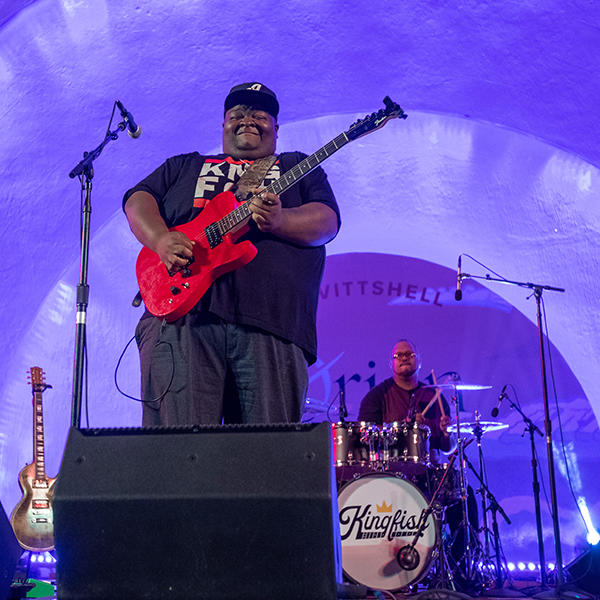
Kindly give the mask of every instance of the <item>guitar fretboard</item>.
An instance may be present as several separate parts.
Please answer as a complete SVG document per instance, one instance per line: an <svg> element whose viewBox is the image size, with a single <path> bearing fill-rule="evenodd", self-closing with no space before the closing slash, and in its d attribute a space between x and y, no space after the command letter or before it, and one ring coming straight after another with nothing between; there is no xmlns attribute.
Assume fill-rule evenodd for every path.
<svg viewBox="0 0 600 600"><path fill-rule="evenodd" d="M34 391L33 396L33 420L34 418L33 427L34 435L33 439L34 447L34 459L36 479L41 480L45 478L44 426L43 421L43 416L42 393L39 391Z"/></svg>
<svg viewBox="0 0 600 600"><path fill-rule="evenodd" d="M350 141L346 133L342 133L335 138L293 167L278 179L265 188L265 192L280 194L289 188L313 170L321 163ZM250 201L246 201L238 207L220 219L216 224L221 235L224 235L246 221L251 216L250 205Z"/></svg>

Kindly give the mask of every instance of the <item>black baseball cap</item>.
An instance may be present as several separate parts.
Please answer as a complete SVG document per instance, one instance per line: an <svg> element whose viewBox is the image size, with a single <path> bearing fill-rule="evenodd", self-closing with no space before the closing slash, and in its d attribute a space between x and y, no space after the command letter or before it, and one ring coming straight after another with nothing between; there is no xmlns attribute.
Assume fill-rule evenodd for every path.
<svg viewBox="0 0 600 600"><path fill-rule="evenodd" d="M224 107L225 112L238 105L247 105L264 110L270 114L277 120L279 109L279 105L275 93L265 85L258 82L251 82L237 85L232 87L225 100Z"/></svg>

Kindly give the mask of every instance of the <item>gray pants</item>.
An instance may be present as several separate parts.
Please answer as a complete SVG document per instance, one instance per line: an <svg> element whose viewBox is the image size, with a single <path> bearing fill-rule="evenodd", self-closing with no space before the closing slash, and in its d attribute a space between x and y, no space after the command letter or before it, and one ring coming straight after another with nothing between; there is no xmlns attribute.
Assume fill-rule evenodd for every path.
<svg viewBox="0 0 600 600"><path fill-rule="evenodd" d="M142 319L135 333L140 353L144 426L164 426L233 423L280 423L300 421L308 384L307 365L303 352L298 346L256 329L227 323L212 315L200 314L188 314L170 325L155 317Z"/></svg>

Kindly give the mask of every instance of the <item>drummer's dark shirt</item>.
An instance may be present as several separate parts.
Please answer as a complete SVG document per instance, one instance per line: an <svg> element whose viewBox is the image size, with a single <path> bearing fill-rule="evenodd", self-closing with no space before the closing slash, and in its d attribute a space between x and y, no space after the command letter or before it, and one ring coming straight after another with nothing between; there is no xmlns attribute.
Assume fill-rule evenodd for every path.
<svg viewBox="0 0 600 600"><path fill-rule="evenodd" d="M370 390L362 400L359 411L358 420L379 424L405 420L414 421L416 412L422 412L435 394L435 390L427 387L421 381L413 390L406 390L398 386L391 376ZM431 431L430 443L431 457L432 462L437 463L445 462L439 451L448 452L452 450L454 446L453 436L444 435L439 426L441 414L437 400L425 413L423 424L428 426ZM447 401L441 396L445 414L451 415Z"/></svg>

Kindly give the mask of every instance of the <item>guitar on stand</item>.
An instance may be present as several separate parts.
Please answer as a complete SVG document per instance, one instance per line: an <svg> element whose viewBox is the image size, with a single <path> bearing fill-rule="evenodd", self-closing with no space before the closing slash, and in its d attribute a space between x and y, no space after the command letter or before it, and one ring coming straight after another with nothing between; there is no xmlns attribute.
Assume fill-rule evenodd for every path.
<svg viewBox="0 0 600 600"><path fill-rule="evenodd" d="M23 497L11 514L10 522L18 542L26 550L38 552L53 550L54 545L53 509L52 504L53 494L56 477L52 478L48 477L45 472L45 458L42 395L43 391L52 387L45 383L45 376L43 370L39 367L31 367L28 377L32 388L33 400L33 463L26 465L19 474L19 484L23 493Z"/></svg>

